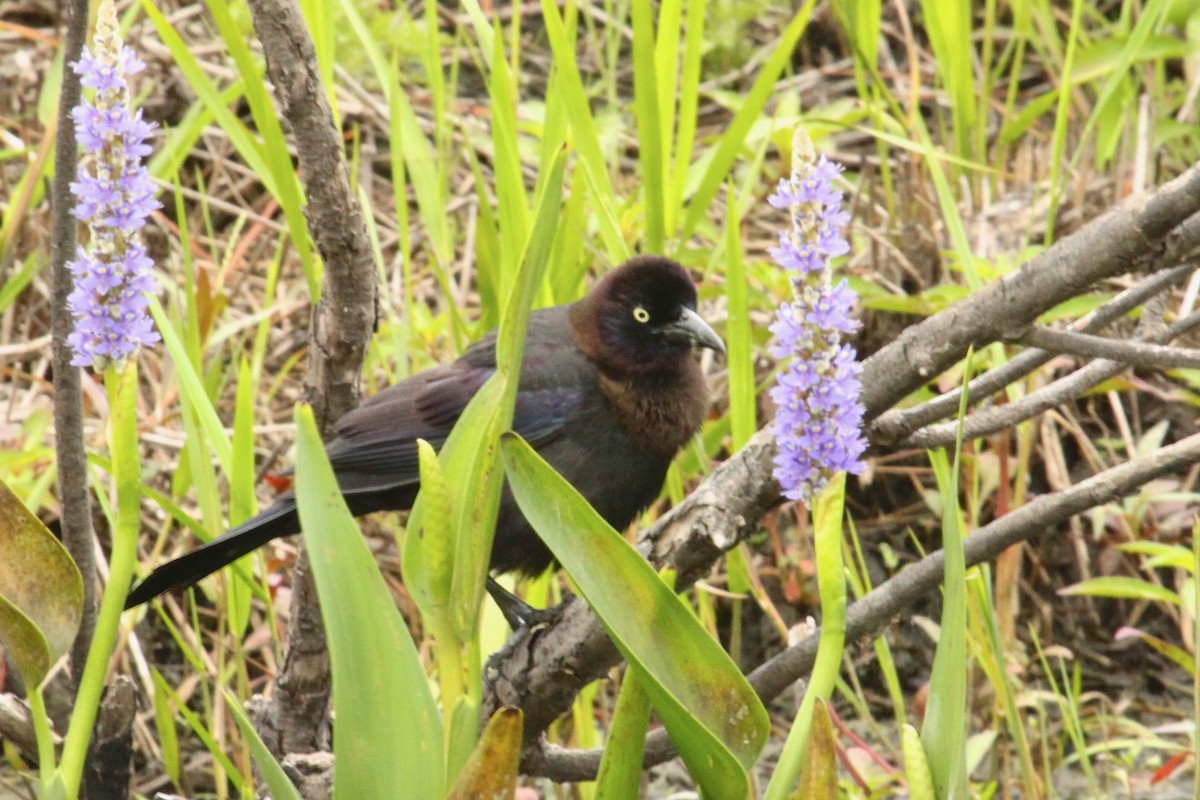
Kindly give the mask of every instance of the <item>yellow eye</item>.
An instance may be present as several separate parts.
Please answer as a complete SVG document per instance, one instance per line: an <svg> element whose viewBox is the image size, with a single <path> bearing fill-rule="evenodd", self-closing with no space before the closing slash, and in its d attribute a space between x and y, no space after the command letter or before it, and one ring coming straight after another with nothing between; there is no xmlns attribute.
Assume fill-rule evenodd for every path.
<svg viewBox="0 0 1200 800"><path fill-rule="evenodd" d="M634 307L633 312L632 311L634 319L640 323L647 323L650 319L650 313L643 307L639 305Z"/></svg>

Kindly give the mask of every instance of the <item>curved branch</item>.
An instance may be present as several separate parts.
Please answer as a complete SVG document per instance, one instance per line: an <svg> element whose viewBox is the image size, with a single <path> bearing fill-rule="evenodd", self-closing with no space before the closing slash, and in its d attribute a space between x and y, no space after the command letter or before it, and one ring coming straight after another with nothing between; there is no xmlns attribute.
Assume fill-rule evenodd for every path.
<svg viewBox="0 0 1200 800"><path fill-rule="evenodd" d="M1017 340L1022 344L1067 355L1105 359L1131 366L1166 368L1200 368L1200 350L1129 340L1120 340L1039 326L1035 326Z"/></svg>
<svg viewBox="0 0 1200 800"><path fill-rule="evenodd" d="M1186 221L1200 210L1200 168L1199 164L1147 196L1125 202L999 280L953 306L908 329L864 363L863 396L869 421L963 357L968 348L1001 340L1007 331L1027 328L1043 312L1083 291L1093 283L1134 269L1175 266L1200 244L1200 225ZM620 660L603 629L580 598L565 604L560 622L510 644L488 662L484 714L502 705L519 706L526 713L526 741L535 741L550 723L567 710L580 688L604 674ZM757 528L760 518L778 499L778 489L771 475L773 436L765 429L709 476L692 495L655 525L642 541L652 547L651 562L678 566L681 589L715 562L723 550Z"/></svg>
<svg viewBox="0 0 1200 800"><path fill-rule="evenodd" d="M957 414L962 390L961 386L942 393L937 397L911 408L891 409L875 420L870 429L871 440L876 444L903 447L903 441L920 429L934 422ZM1076 323L1072 329L1087 333L1102 329L1154 296L1180 282L1200 267L1200 262L1194 259L1172 268L1153 274L1121 293ZM1034 348L1017 354L1007 362L971 380L967 388L970 397L976 402L999 391L1045 364L1054 357L1054 353ZM1199 215L1193 221L1200 222Z"/></svg>
<svg viewBox="0 0 1200 800"><path fill-rule="evenodd" d="M1119 499L1152 480L1168 474L1184 471L1200 460L1200 434L1195 434L1168 447L1109 469L1059 493L1038 497L1020 508L976 530L963 542L968 567L996 558L1009 547L1029 539L1089 509ZM937 589L943 577L943 555L940 550L909 566L848 608L846 638L847 645L871 637L905 609ZM752 686L764 701L774 699L811 670L819 641L819 629L753 671L748 677ZM602 750L574 751L556 747L528 750L523 766L531 773L561 782L595 780ZM675 756L664 729L655 730L647 739L645 763L649 767Z"/></svg>
<svg viewBox="0 0 1200 800"><path fill-rule="evenodd" d="M1129 364L1119 361L1100 360L1094 361L1054 382L1038 389L1010 404L985 408L972 413L964 421L964 441L991 435L1080 396L1096 385L1129 369ZM957 423L944 423L918 430L899 445L906 449L927 449L951 445L957 438ZM1167 341L1200 326L1200 311L1194 313L1168 327L1160 325L1162 331L1140 338L1151 341Z"/></svg>

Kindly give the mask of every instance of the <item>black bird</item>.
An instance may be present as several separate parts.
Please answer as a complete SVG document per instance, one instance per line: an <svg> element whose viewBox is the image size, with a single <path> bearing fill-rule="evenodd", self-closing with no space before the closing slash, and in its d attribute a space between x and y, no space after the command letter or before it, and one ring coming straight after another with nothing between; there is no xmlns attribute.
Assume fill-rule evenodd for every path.
<svg viewBox="0 0 1200 800"><path fill-rule="evenodd" d="M699 428L710 406L705 381L692 349L699 347L724 352L723 342L696 312L696 288L681 265L662 257L642 255L604 276L587 296L576 303L537 310L530 315L512 427L591 503L608 524L621 531L657 497L675 453ZM424 371L378 393L337 421L337 437L326 445L329 459L351 512L357 516L376 511L410 509L420 486L416 440L421 437L439 449L471 397L495 371L495 332L469 347L456 362ZM173 589L188 586L273 539L300 531L295 501L290 491L261 513L200 548L158 568L128 595L126 609ZM525 519L505 485L489 567L496 573L540 574L554 562L551 554Z"/></svg>

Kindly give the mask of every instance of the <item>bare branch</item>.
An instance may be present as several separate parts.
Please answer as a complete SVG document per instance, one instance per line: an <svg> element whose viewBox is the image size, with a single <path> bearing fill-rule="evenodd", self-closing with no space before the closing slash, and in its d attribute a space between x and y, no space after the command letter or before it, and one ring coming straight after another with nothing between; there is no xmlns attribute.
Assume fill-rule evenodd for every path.
<svg viewBox="0 0 1200 800"><path fill-rule="evenodd" d="M895 341L872 356L864 366L874 377L864 381L863 400L871 419L960 360L970 346L978 347L1005 339L1008 332L1028 328L1043 312L1077 295L1099 281L1121 273L1170 268L1183 259L1162 263L1162 254L1172 245L1185 257L1200 244L1200 225L1179 226L1200 208L1200 164L1148 195L1125 202L1058 242L1016 270L942 312L904 330Z"/></svg>
<svg viewBox="0 0 1200 800"><path fill-rule="evenodd" d="M360 398L359 381L363 359L376 322L376 282L368 235L362 212L352 193L342 144L319 72L314 46L296 0L250 0L251 15L267 61L267 71L283 116L291 126L308 202L305 211L311 233L326 267L322 297L314 311L310 330L308 371L305 382L305 400L311 404L320 430L327 439L337 418L356 407ZM294 575L291 635L280 678L257 724L275 754L320 750L331 684L329 662L315 589L308 568L306 551L302 550Z"/></svg>
<svg viewBox="0 0 1200 800"><path fill-rule="evenodd" d="M98 589L82 418L82 399L80 369L71 365L72 353L67 341L74 325L67 301L75 283L67 262L76 254L78 220L73 216L70 183L76 178L77 144L71 112L79 104L81 93L80 76L67 67L63 72L55 137L55 173L52 190L52 361L54 390L54 417L57 476L62 507L61 525L63 542L81 572L84 590L81 624L71 650L72 686L76 684L86 661L95 626ZM88 0L72 0L66 4L68 17L63 59L68 65L79 59L86 39L88 16Z"/></svg>
<svg viewBox="0 0 1200 800"><path fill-rule="evenodd" d="M1091 388L1128 369L1129 365L1120 361L1101 360L1093 362L1047 386L1030 393L1015 403L981 409L969 415L964 423L964 441L990 435L1079 397ZM899 445L905 449L926 449L947 446L955 441L957 423L944 423L917 431ZM1196 312L1147 338L1165 341L1200 326L1200 312Z"/></svg>
<svg viewBox="0 0 1200 800"><path fill-rule="evenodd" d="M1132 341L1119 340L1039 326L1035 326L1018 339L1019 343L1063 354L1104 359L1121 362L1128 366L1168 368L1200 368L1200 350Z"/></svg>
<svg viewBox="0 0 1200 800"><path fill-rule="evenodd" d="M1006 276L946 310L910 328L864 363L863 388L868 421L962 358L970 346L982 346L1002 339L1007 332L1027 328L1040 314L1102 280L1133 269L1173 267L1200 245L1200 225L1185 221L1200 210L1200 164L1145 197L1123 203ZM526 712L526 738L535 740L551 721L567 710L580 688L604 674L618 662L617 652L582 600L567 602L560 622L523 639L513 641L489 662L484 713L502 705L516 705ZM702 573L741 536L756 530L761 517L779 498L771 472L774 437L764 429L703 482L697 490L645 535L644 541L653 545L652 563L680 565L681 588Z"/></svg>
<svg viewBox="0 0 1200 800"><path fill-rule="evenodd" d="M968 567L994 558L1011 546L1051 530L1074 515L1125 496L1151 480L1168 474L1182 472L1200 460L1200 433L1179 442L1107 470L1061 492L1040 497L972 533L963 543ZM846 638L847 645L876 635L890 620L937 588L943 577L943 553L939 550L898 573L848 608ZM819 642L818 630L753 671L748 680L764 701L775 698L811 671ZM555 747L528 748L522 767L530 773L561 782L595 780L601 750L573 751ZM645 763L649 767L675 756L664 730L658 729L647 738Z"/></svg>
<svg viewBox="0 0 1200 800"><path fill-rule="evenodd" d="M918 430L934 422L955 415L958 410L962 389L955 388L913 408L892 409L879 416L870 427L870 437L873 444L897 446ZM1086 333L1100 330L1154 296L1187 278L1200 264L1194 259L1178 266L1150 275L1075 323L1072 328ZM1002 390L1013 382L1044 365L1055 355L1047 350L1030 349L1016 355L1006 363L972 379L967 387L970 397L977 401Z"/></svg>

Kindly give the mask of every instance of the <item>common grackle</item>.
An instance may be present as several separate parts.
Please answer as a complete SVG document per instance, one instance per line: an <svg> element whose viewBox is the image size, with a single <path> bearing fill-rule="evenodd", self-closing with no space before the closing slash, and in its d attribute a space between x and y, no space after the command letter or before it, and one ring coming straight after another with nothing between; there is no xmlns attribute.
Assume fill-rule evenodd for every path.
<svg viewBox="0 0 1200 800"><path fill-rule="evenodd" d="M692 350L697 347L725 352L721 340L696 312L696 289L682 267L666 258L642 255L604 276L587 296L576 303L538 310L530 315L512 426L617 529L623 529L657 497L673 456L701 426L709 404L704 378ZM472 396L494 371L496 338L493 332L472 346L454 363L426 370L376 394L337 422L337 436L326 449L341 490L353 514L410 509L419 488L417 438L423 438L439 449ZM128 595L127 609L172 589L188 586L273 539L300 531L294 496L288 492L262 512L199 549L159 567ZM553 556L520 513L506 485L502 495L490 565L492 572L538 574L549 568Z"/></svg>

